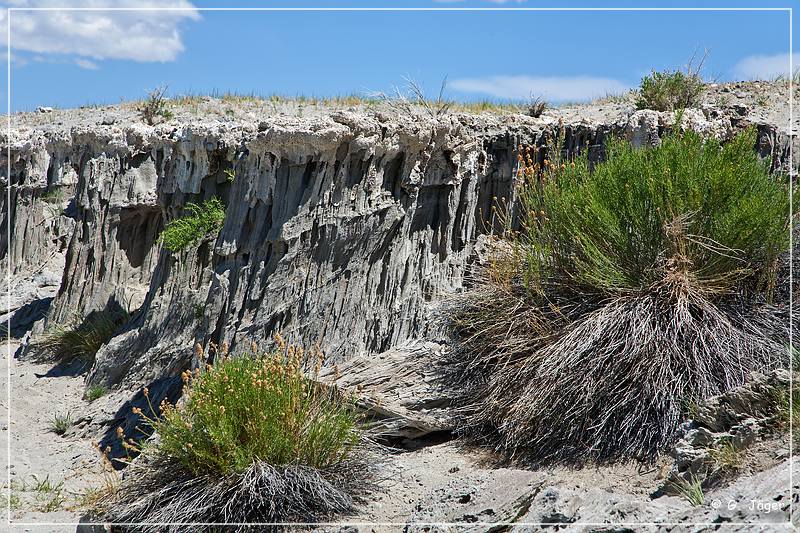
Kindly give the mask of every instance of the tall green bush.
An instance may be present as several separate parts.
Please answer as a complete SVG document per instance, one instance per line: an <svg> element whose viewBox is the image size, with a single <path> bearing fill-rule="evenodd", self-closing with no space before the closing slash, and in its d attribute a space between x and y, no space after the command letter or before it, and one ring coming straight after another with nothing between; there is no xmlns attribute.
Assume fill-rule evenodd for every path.
<svg viewBox="0 0 800 533"><path fill-rule="evenodd" d="M117 433L127 449L142 453L128 468L118 489L96 507L105 521L144 524L139 530L149 532L207 531L206 524L310 522L354 511L354 499L370 490L375 458L362 429L353 403L330 384L322 384L318 378L323 358L319 352L308 357L298 348L284 345L280 338L278 351L265 354L250 353L229 359L225 346L215 354L216 362L194 372L184 371L184 397L176 406L163 401L159 407L150 404L150 391L143 391L150 413L135 406L132 411L155 430L158 437L143 445L128 439L120 427ZM199 361L206 359L199 345L195 349ZM176 524L164 529L163 523Z"/></svg>
<svg viewBox="0 0 800 533"><path fill-rule="evenodd" d="M521 196L525 209L527 230L524 238L528 281L534 286L557 282L608 295L640 293L656 289L667 280L686 279L695 289L708 293L731 292L746 279L754 279L759 287L773 287L777 256L788 248L789 189L784 178L773 176L754 151L755 131L750 129L723 145L713 139L704 139L694 131L666 136L659 147L637 150L621 139L609 142L606 161L591 170L585 156L560 166L551 163L544 173L531 174Z"/></svg>
<svg viewBox="0 0 800 533"><path fill-rule="evenodd" d="M475 285L453 304L452 325L457 340L451 361L452 381L463 388L460 430L511 454L538 462L653 460L673 443L688 404L741 386L753 371L766 371L786 363L788 300L775 288L786 271L790 210L787 178L771 174L754 151L755 131L749 130L723 144L691 132L666 135L659 146L635 149L621 140L608 143L604 160L590 165L585 154L571 161L563 156L560 139L547 143L543 149L521 149L519 173L522 231L509 231L510 241L491 249L492 260L476 272Z"/></svg>

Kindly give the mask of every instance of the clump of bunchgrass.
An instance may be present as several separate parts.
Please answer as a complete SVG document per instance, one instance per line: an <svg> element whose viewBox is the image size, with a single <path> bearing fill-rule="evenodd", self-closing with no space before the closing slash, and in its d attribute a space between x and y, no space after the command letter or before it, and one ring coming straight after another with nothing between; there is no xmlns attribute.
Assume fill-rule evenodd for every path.
<svg viewBox="0 0 800 533"><path fill-rule="evenodd" d="M68 412L63 414L59 413L54 414L50 422L50 430L57 435L61 435L65 434L67 430L73 426L74 422L71 413Z"/></svg>
<svg viewBox="0 0 800 533"><path fill-rule="evenodd" d="M187 203L185 207L187 214L166 224L161 238L165 248L173 252L178 252L206 236L219 231L222 226L225 216L225 209L223 203L215 196L199 205L191 202Z"/></svg>
<svg viewBox="0 0 800 533"><path fill-rule="evenodd" d="M308 358L301 349L280 342L278 351L265 354L251 353L229 358L223 348L221 358L199 370L183 372L184 398L178 406L163 402L157 410L150 406L153 417L147 417L141 409L133 409L157 434L157 439L142 446L129 440L119 431L126 448L142 454L128 468L115 500L103 506L105 517L116 522L185 524L166 528L142 526L141 530L177 531L194 530L190 523L244 523L307 522L353 511L354 498L365 491L371 469L366 457L366 442L358 425L359 418L352 401L342 396L333 386L317 382L322 361L321 353Z"/></svg>
<svg viewBox="0 0 800 533"><path fill-rule="evenodd" d="M542 115L549 107L547 101L538 96L531 95L528 103L526 109L526 114L532 117L537 118L541 117Z"/></svg>
<svg viewBox="0 0 800 533"><path fill-rule="evenodd" d="M536 462L635 459L652 460L673 442L688 401L697 401L742 385L751 371L779 367L788 337L788 301L774 299L779 257L788 247L788 185L784 177L771 175L753 150L754 132L749 130L724 145L691 132L668 135L658 147L638 149L614 140L606 148L607 161L590 164L585 155L570 160L561 149L562 131L539 149L520 147L519 183L521 231L509 230L487 265L475 271L474 287L455 302L450 318L459 342L452 364L454 381L463 386L462 431L513 455Z"/></svg>
<svg viewBox="0 0 800 533"><path fill-rule="evenodd" d="M406 86L402 88L395 86L392 95L380 92L371 94L371 97L384 102L390 107L409 114L413 114L420 109L433 118L438 118L446 115L452 108L453 102L444 96L448 78L443 79L438 95L435 99L428 98L421 83L409 77L405 77Z"/></svg>
<svg viewBox="0 0 800 533"><path fill-rule="evenodd" d="M702 479L691 475L689 479L680 478L670 483L670 488L680 496L686 500L692 506L699 506L705 503L705 495L702 483Z"/></svg>
<svg viewBox="0 0 800 533"><path fill-rule="evenodd" d="M743 462L743 451L741 447L738 447L732 438L728 438L720 442L718 446L713 448L709 449L709 455L715 467L724 473L733 473L741 469Z"/></svg>
<svg viewBox="0 0 800 533"><path fill-rule="evenodd" d="M102 311L92 312L82 321L78 316L74 316L61 323L49 325L45 332L31 343L32 351L39 357L54 361L67 363L77 359L81 360L87 367L93 364L95 355L99 349L111 339L128 317L127 313L119 311Z"/></svg>
<svg viewBox="0 0 800 533"><path fill-rule="evenodd" d="M57 511L61 509L66 501L63 495L63 481L54 484L50 479L48 474L44 479L40 479L33 475L34 482L31 487L35 494L35 500L34 509L38 511L48 513Z"/></svg>
<svg viewBox="0 0 800 533"><path fill-rule="evenodd" d="M91 385L86 391L84 395L84 399L90 403L98 399L107 394L108 390L105 386L101 385Z"/></svg>

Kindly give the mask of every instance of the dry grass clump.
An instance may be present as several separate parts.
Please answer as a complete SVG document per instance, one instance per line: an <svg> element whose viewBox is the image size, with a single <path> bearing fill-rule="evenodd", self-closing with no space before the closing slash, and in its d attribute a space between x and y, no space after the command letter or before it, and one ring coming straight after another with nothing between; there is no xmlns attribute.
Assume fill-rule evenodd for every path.
<svg viewBox="0 0 800 533"><path fill-rule="evenodd" d="M445 98L444 94L447 83L447 77L443 79L438 95L435 99L428 98L421 83L409 77L405 77L406 87L402 88L395 86L392 95L380 92L371 94L370 97L384 102L390 107L408 114L413 114L420 109L433 118L438 118L447 115L453 106L453 101Z"/></svg>
<svg viewBox="0 0 800 533"><path fill-rule="evenodd" d="M83 361L85 366L91 366L98 350L111 339L128 317L127 313L121 310L115 311L99 311L89 314L83 321L76 315L63 323L50 325L43 335L36 339L31 344L33 353L39 358L68 363L77 359Z"/></svg>
<svg viewBox="0 0 800 533"><path fill-rule="evenodd" d="M322 356L307 358L299 348L286 347L270 354L225 358L199 372L184 372L185 394L180 405L161 404L158 417L152 419L135 409L156 431L157 439L143 446L127 440L125 446L142 454L128 467L115 499L104 509L107 518L116 522L145 523L171 522L185 524L166 528L144 525L133 529L141 531L182 531L203 529L191 523L252 523L307 522L353 511L354 499L366 490L371 470L367 441L358 427L358 417L353 404L332 388L305 376L304 367L315 366L313 373L317 375Z"/></svg>
<svg viewBox="0 0 800 533"><path fill-rule="evenodd" d="M145 123L152 126L171 119L173 114L169 107L168 100L166 96L167 86L163 85L154 89L148 93L147 98L136 108Z"/></svg>
<svg viewBox="0 0 800 533"><path fill-rule="evenodd" d="M689 132L666 137L660 147L636 150L619 141L607 146L608 160L591 168L585 156L570 161L561 159L556 139L541 151L521 149L519 176L523 226L476 276L475 285L453 309L452 323L460 343L454 366L456 380L465 385L463 431L500 449L536 462L634 459L651 460L671 443L689 402L719 394L743 383L751 371L774 368L785 362L788 302L773 300L779 256L788 246L788 189L784 179L770 175L752 149L754 139L752 130L723 146Z"/></svg>

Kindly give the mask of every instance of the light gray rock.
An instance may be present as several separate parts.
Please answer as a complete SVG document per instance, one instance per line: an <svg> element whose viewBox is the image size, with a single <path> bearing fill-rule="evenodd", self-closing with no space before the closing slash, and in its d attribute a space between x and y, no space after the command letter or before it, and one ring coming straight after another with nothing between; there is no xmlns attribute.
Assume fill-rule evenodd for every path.
<svg viewBox="0 0 800 533"><path fill-rule="evenodd" d="M772 435L778 431L778 395L788 390L790 376L788 370L778 369L766 375L755 373L745 385L706 400L698 406L693 420L687 424L688 428L673 448L674 464L661 487L662 491L669 493L675 492L675 483L682 481L702 481L706 487L726 474L714 460L713 453L725 446L732 446L734 451L742 451L756 443L761 438Z"/></svg>

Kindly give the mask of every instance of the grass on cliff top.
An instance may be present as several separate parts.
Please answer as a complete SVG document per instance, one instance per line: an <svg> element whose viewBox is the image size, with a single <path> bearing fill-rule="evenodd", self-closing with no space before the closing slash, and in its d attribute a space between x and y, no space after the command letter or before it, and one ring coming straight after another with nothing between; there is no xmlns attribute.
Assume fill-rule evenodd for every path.
<svg viewBox="0 0 800 533"><path fill-rule="evenodd" d="M708 52L708 51L696 62L696 55L691 57L684 70L676 70L654 71L642 78L636 104L639 109L651 109L659 111L673 111L697 106L699 98L704 89L704 83L701 74Z"/></svg>
<svg viewBox="0 0 800 533"><path fill-rule="evenodd" d="M742 384L751 371L763 371L782 365L787 342L788 301L777 300L778 267L788 248L789 189L786 177L771 175L754 150L755 132L750 129L723 145L690 132L667 135L659 146L636 149L621 140L608 143L605 161L590 165L585 155L566 159L559 139L540 150L521 148L519 170L522 232L512 232L453 312L453 326L460 343L454 365L461 373L455 376L465 386L462 430L517 456L540 462L651 460L670 445L685 414L683 405L690 400L707 398Z"/></svg>
<svg viewBox="0 0 800 533"><path fill-rule="evenodd" d="M190 245L209 235L217 232L221 229L225 216L225 209L223 203L216 196L200 205L190 202L185 205L186 215L167 223L161 236L164 247L174 253L185 249Z"/></svg>
<svg viewBox="0 0 800 533"><path fill-rule="evenodd" d="M704 84L699 75L691 72L687 73L680 71L654 71L650 74L642 78L636 104L639 109L650 109L660 111L672 111L696 106L699 97L702 93Z"/></svg>

